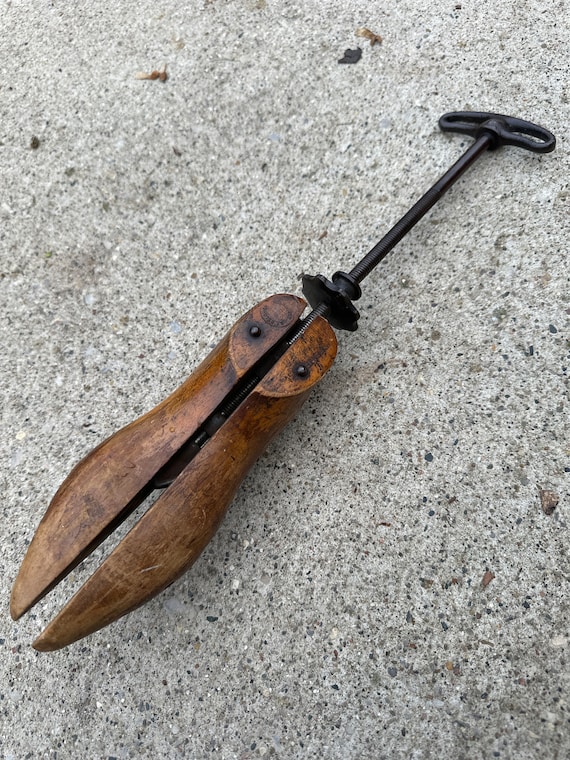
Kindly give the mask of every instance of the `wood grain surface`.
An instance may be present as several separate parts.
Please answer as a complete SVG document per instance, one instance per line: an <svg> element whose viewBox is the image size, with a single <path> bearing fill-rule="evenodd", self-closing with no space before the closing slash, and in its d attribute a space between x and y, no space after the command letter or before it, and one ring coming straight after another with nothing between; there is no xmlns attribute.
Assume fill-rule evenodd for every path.
<svg viewBox="0 0 570 760"><path fill-rule="evenodd" d="M336 339L332 329L324 319L317 318L279 360L255 389L200 451L175 481L149 509L110 555L33 644L36 649L46 651L61 648L97 630L136 608L168 586L191 566L215 532L245 475L272 439L296 413L315 383L320 380L333 363L336 353Z"/></svg>
<svg viewBox="0 0 570 760"><path fill-rule="evenodd" d="M126 518L153 490L151 480L218 406L241 378L290 330L306 307L304 300L290 294L277 294L259 303L237 321L228 333L181 386L152 410L108 438L76 465L57 492L40 523L23 561L12 591L10 606L12 618L17 619L45 595Z"/></svg>

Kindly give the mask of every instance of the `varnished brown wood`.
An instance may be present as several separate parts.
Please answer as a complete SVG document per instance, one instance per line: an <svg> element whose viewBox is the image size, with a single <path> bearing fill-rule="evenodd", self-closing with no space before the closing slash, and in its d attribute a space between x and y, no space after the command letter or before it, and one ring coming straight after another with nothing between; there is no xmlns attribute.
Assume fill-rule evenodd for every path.
<svg viewBox="0 0 570 760"><path fill-rule="evenodd" d="M47 593L105 538L152 491L150 481L224 399L234 386L263 355L282 338L298 319L307 304L294 295L280 294L266 299L243 316L195 371L177 390L152 410L103 442L75 467L57 492L41 522L25 556L12 592L10 608L13 619L17 619ZM259 328L259 335L252 336L251 327Z"/></svg>
<svg viewBox="0 0 570 760"><path fill-rule="evenodd" d="M61 648L97 630L136 608L168 586L191 566L215 532L245 475L272 439L296 413L314 385L332 365L336 354L336 337L325 319L317 318L279 360L257 387L214 435L175 481L152 506L34 643L36 649L46 651Z"/></svg>

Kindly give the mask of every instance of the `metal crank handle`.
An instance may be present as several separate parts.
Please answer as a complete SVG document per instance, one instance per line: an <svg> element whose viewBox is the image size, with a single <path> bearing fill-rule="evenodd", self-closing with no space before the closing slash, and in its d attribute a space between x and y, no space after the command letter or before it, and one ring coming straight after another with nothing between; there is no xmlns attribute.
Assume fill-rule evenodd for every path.
<svg viewBox="0 0 570 760"><path fill-rule="evenodd" d="M352 331L356 330L360 314L352 302L361 298L360 284L385 257L443 196L464 173L486 152L504 146L515 146L536 153L546 153L554 150L556 143L554 135L542 126L513 117L487 112L451 112L443 115L439 120L441 130L471 135L475 140L464 153L435 183L388 231L382 238L349 272L337 271L330 280L321 274L303 276L303 292L313 309L326 313L327 319L335 328Z"/></svg>
<svg viewBox="0 0 570 760"><path fill-rule="evenodd" d="M216 531L243 478L274 437L296 413L313 387L333 364L337 345L334 331L322 317L303 325L297 320L307 304L295 295L276 295L264 301L242 317L184 385L152 411L109 438L76 466L55 496L30 545L12 592L11 613L16 619L48 592L157 486L157 476L169 466L172 482L36 640L33 647L43 652L59 649L105 626L152 598L188 570Z"/></svg>
<svg viewBox="0 0 570 760"><path fill-rule="evenodd" d="M476 138L487 135L491 138L489 150L493 150L502 146L516 146L535 153L546 153L554 150L556 142L554 135L542 126L514 117L488 112L450 112L442 116L439 120L439 126L444 131L451 131L466 134Z"/></svg>

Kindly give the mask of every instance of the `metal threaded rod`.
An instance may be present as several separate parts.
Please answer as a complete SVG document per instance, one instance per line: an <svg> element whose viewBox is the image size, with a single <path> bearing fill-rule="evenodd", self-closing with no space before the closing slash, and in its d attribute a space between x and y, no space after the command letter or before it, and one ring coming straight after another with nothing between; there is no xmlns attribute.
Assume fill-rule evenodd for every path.
<svg viewBox="0 0 570 760"><path fill-rule="evenodd" d="M460 158L414 205L386 234L350 272L349 277L360 283L431 208L477 159L481 154L493 144L493 137L488 133L484 133L474 142Z"/></svg>
<svg viewBox="0 0 570 760"><path fill-rule="evenodd" d="M287 340L288 345L291 346L306 330L313 321L318 317L324 317L326 320L329 310L328 304L321 303L306 316L301 319L296 329L293 333Z"/></svg>

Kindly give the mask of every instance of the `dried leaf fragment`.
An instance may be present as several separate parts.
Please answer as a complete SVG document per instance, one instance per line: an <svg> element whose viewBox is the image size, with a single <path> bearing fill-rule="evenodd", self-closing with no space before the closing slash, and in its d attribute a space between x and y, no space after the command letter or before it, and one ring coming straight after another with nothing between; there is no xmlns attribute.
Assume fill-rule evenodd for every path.
<svg viewBox="0 0 570 760"><path fill-rule="evenodd" d="M486 588L495 577L495 575L490 571L486 571L482 579L481 583L483 588Z"/></svg>
<svg viewBox="0 0 570 760"><path fill-rule="evenodd" d="M153 70L150 74L143 72L138 72L135 76L136 79L141 80L159 80L163 82L167 80L168 76L166 70L166 65L160 70Z"/></svg>
<svg viewBox="0 0 570 760"><path fill-rule="evenodd" d="M542 509L547 516L551 516L556 508L559 502L559 497L557 493L551 490L542 489L538 486L539 495Z"/></svg>
<svg viewBox="0 0 570 760"><path fill-rule="evenodd" d="M365 38L370 41L370 45L373 46L377 43L382 43L382 37L369 29L364 27L356 29L355 35L361 37Z"/></svg>

